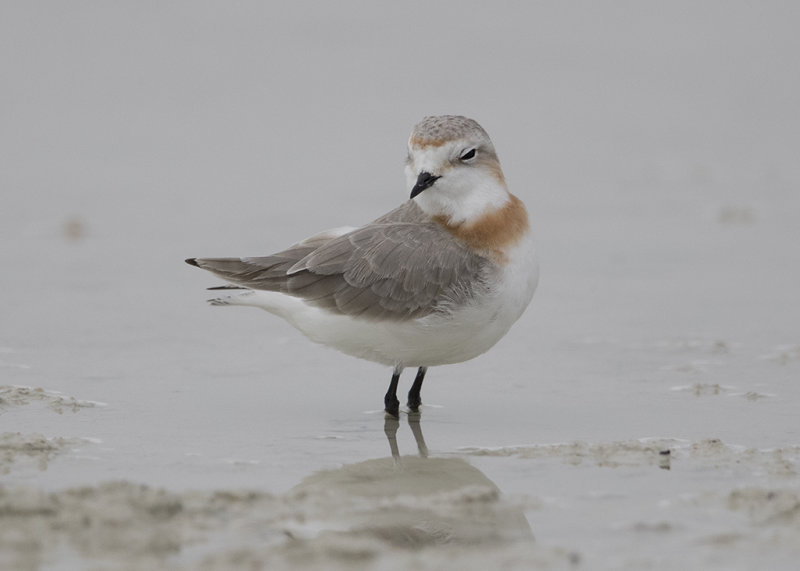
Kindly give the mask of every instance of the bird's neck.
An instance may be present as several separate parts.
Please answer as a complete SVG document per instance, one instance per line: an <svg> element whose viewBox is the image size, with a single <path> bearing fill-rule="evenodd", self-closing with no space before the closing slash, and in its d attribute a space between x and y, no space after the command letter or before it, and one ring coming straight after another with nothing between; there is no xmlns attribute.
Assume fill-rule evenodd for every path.
<svg viewBox="0 0 800 571"><path fill-rule="evenodd" d="M433 220L441 225L457 238L467 244L470 248L504 258L507 250L519 242L529 231L529 222L527 212L522 201L512 194L507 193L507 200L502 205L495 207L489 206L480 214L472 219L456 220L446 215L433 216Z"/></svg>

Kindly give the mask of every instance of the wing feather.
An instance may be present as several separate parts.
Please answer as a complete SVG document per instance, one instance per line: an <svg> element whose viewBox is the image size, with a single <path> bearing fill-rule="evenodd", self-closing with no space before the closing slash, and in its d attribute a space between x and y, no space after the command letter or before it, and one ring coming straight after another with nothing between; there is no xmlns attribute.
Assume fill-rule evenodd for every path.
<svg viewBox="0 0 800 571"><path fill-rule="evenodd" d="M254 289L277 291L301 298L309 303L335 312L367 319L412 319L440 311L447 311L452 304L466 302L485 286L486 278L498 269L492 261L473 252L436 223L427 219L414 202L410 201L370 224L343 234L334 232L320 234L270 256L243 258L208 258L194 260L195 264L216 274L229 282Z"/></svg>

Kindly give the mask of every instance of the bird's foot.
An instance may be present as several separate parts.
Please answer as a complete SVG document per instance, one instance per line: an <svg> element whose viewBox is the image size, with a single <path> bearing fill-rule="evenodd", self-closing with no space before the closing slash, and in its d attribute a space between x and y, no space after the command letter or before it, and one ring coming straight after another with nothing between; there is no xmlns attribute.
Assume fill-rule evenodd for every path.
<svg viewBox="0 0 800 571"><path fill-rule="evenodd" d="M387 398L385 401L385 418L390 419L399 419L399 401L396 399L392 400Z"/></svg>

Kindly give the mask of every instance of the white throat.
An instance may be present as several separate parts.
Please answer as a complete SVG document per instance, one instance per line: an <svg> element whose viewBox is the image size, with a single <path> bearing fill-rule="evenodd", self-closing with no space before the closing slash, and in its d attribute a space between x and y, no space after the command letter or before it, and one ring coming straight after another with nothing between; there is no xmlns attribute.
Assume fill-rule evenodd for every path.
<svg viewBox="0 0 800 571"><path fill-rule="evenodd" d="M505 184L496 178L494 174L482 168L453 168L430 188L425 190L414 199L422 210L431 217L442 216L447 218L450 224L456 225L477 220L486 214L493 212L503 207L509 202L510 196Z"/></svg>

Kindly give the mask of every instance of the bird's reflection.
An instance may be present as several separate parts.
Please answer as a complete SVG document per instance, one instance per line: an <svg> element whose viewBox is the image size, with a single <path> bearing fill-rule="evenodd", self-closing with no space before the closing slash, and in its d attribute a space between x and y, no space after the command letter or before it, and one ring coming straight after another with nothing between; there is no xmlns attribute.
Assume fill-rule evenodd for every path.
<svg viewBox="0 0 800 571"><path fill-rule="evenodd" d="M419 414L410 413L408 416L408 422L418 448L419 456L424 458L428 458L428 450L422 433ZM396 435L400 425L399 419L387 416L384 425L384 431L387 437L389 443L392 456L396 460L400 458Z"/></svg>
<svg viewBox="0 0 800 571"><path fill-rule="evenodd" d="M396 419L385 419L384 428L391 452L390 457L372 459L316 473L306 478L291 491L317 506L290 534L308 540L333 532L339 540L366 538L383 542L394 548L416 548L444 544L494 544L522 540L530 541L533 535L521 507L503 498L498 487L479 470L460 457L431 457L424 439L419 415L408 415L408 425L416 442L418 454L401 456L398 448L397 435L402 423Z"/></svg>

